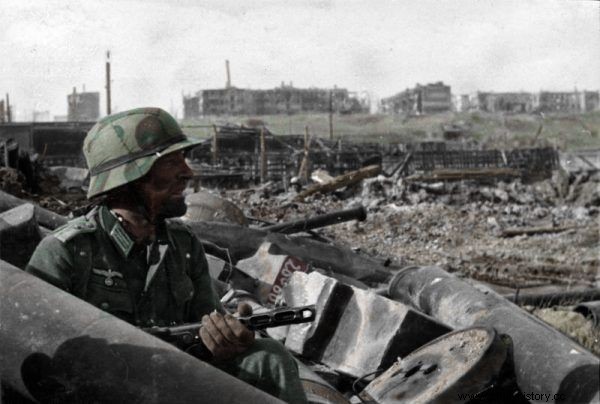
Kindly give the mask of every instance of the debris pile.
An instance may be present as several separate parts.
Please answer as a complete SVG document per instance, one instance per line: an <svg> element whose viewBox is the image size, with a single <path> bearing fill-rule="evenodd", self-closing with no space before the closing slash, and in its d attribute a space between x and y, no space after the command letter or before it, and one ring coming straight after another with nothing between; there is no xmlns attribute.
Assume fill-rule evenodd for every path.
<svg viewBox="0 0 600 404"><path fill-rule="evenodd" d="M269 221L291 220L346 208L360 203L368 208L369 221L343 224L325 229L320 234L375 256L390 258L400 265L419 264L436 264L451 272L460 272L468 276L516 288L550 283L571 284L582 282L592 286L598 275L599 257L597 228L600 210L600 172L584 173L562 176L556 173L552 179L525 185L518 179L508 183L482 184L473 181L432 183L412 182L402 178L396 180L380 176L364 180L361 187L312 196L304 203L294 202L294 191L286 193L275 184L252 190L228 191L224 194L245 210L247 216Z"/></svg>

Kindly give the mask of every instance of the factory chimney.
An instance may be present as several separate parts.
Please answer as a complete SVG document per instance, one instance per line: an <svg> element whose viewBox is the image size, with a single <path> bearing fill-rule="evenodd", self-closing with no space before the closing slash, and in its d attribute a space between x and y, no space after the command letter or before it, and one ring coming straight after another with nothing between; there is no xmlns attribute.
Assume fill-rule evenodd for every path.
<svg viewBox="0 0 600 404"><path fill-rule="evenodd" d="M110 68L110 51L107 51L106 56L106 95L107 105L106 109L107 111L107 115L111 115L111 89Z"/></svg>
<svg viewBox="0 0 600 404"><path fill-rule="evenodd" d="M12 108L10 104L9 98L9 94L7 92L6 97L6 104L5 108L6 114L6 121L9 123L13 122L12 121Z"/></svg>
<svg viewBox="0 0 600 404"><path fill-rule="evenodd" d="M231 83L230 72L229 60L227 60L225 61L226 67L226 73L227 79L226 84L226 88L230 88L231 87Z"/></svg>

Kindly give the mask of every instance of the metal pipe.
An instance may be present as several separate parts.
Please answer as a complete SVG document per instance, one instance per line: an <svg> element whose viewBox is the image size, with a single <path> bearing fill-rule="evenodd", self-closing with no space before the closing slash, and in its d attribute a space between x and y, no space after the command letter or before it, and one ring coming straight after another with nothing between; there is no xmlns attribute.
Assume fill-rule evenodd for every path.
<svg viewBox="0 0 600 404"><path fill-rule="evenodd" d="M537 293L523 292L505 295L502 296L514 303L522 306L527 305L539 307L545 307L557 305L567 305L600 299L600 289L596 288L564 292L544 293Z"/></svg>
<svg viewBox="0 0 600 404"><path fill-rule="evenodd" d="M586 317L590 317L596 327L600 327L600 301L591 301L593 302L588 302L580 304L574 308L574 311L580 313Z"/></svg>
<svg viewBox="0 0 600 404"><path fill-rule="evenodd" d="M39 224L49 229L53 230L67 223L69 221L65 217L43 208L36 204L33 204L35 208L35 215ZM21 199L0 190L0 213L26 203L32 203L32 202Z"/></svg>
<svg viewBox="0 0 600 404"><path fill-rule="evenodd" d="M494 327L499 333L506 334L512 338L514 347L514 364L517 383L523 393L533 393L545 398L539 402L551 402L588 403L600 399L600 360L595 356L560 332L511 303L500 295L491 290L480 290L437 267L410 267L400 271L389 284L389 295L393 299L412 304L426 313L454 328L463 328L475 326L485 326Z"/></svg>
<svg viewBox="0 0 600 404"><path fill-rule="evenodd" d="M201 402L227 403L280 403L281 401L195 358L117 318L5 262L0 260L0 293L2 297L0 331L0 368L1 382L25 396L41 402L114 402L181 403Z"/></svg>
<svg viewBox="0 0 600 404"><path fill-rule="evenodd" d="M269 242L273 244L273 250L278 254L287 254L293 256L324 270L328 270L357 279L364 282L377 283L388 283L394 273L377 261L367 256L359 254L345 247L331 245L301 237L291 237L284 234L268 232L261 229L253 229L228 223L200 221L186 221L185 223L191 228L200 240L210 242L227 249L234 264L241 259L254 255L263 242Z"/></svg>
<svg viewBox="0 0 600 404"><path fill-rule="evenodd" d="M367 215L366 209L361 205L350 209L337 211L317 216L307 219L286 222L272 225L261 228L261 230L265 230L271 232L276 232L286 234L291 234L310 230L335 224L352 220L364 221L366 219Z"/></svg>

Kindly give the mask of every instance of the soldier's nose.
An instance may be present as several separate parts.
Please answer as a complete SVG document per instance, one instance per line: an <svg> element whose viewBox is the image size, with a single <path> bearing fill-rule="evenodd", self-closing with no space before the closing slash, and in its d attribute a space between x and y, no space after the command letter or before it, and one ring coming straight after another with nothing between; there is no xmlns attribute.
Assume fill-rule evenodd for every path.
<svg viewBox="0 0 600 404"><path fill-rule="evenodd" d="M193 172L189 165L184 161L180 164L178 172L178 178L184 179L188 180L193 178Z"/></svg>

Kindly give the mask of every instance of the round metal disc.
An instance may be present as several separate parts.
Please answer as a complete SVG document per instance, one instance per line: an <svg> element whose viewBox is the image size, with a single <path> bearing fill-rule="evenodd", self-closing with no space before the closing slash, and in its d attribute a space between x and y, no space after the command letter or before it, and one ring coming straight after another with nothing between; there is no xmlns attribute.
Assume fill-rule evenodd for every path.
<svg viewBox="0 0 600 404"><path fill-rule="evenodd" d="M500 370L506 359L506 347L493 329L481 328L471 328L466 330L456 331L445 335L418 349L394 365L368 385L364 392L366 398L374 400L378 403L448 403L461 402L460 395L467 394L476 394L486 389Z"/></svg>

